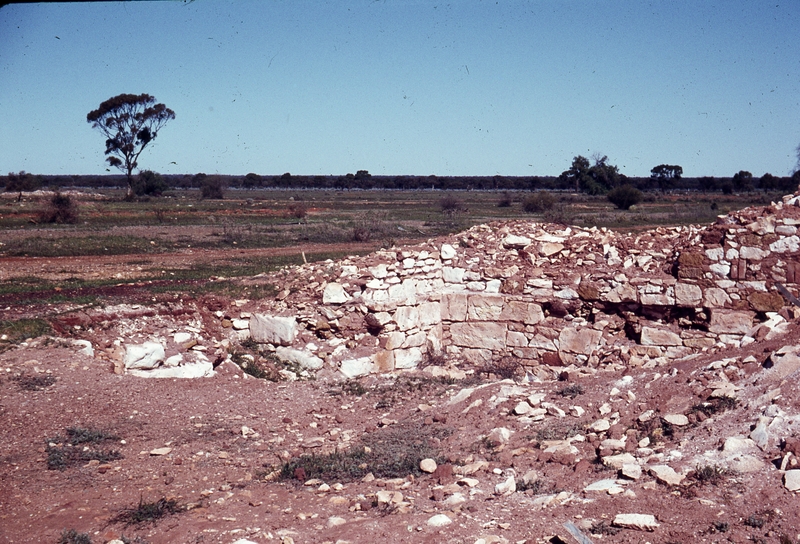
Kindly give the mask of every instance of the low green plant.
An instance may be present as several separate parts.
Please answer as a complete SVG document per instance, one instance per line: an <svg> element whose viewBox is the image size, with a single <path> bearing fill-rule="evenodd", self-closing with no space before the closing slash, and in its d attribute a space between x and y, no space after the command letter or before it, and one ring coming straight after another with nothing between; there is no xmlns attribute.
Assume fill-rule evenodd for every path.
<svg viewBox="0 0 800 544"><path fill-rule="evenodd" d="M52 332L49 322L43 319L27 319L0 321L0 353L27 339L43 336Z"/></svg>
<svg viewBox="0 0 800 544"><path fill-rule="evenodd" d="M607 199L619 209L626 210L642 201L643 195L639 190L629 185L623 185L613 189L607 194Z"/></svg>
<svg viewBox="0 0 800 544"><path fill-rule="evenodd" d="M494 359L486 363L479 369L479 373L490 377L494 376L501 379L517 379L521 377L524 372L524 368L517 358L510 356L506 356L498 359Z"/></svg>
<svg viewBox="0 0 800 544"><path fill-rule="evenodd" d="M523 211L530 213L543 213L553 208L556 203L556 198L551 193L544 191L537 191L523 198L522 207Z"/></svg>

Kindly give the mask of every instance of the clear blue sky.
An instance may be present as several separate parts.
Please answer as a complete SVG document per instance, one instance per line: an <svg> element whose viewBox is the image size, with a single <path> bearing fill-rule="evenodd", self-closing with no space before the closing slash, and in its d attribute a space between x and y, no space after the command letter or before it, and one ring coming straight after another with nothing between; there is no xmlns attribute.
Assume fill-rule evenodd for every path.
<svg viewBox="0 0 800 544"><path fill-rule="evenodd" d="M800 127L800 0L747 1L585 0L197 0L193 2L169 1L13 4L0 8L0 173L23 170L45 174L104 174L104 138L86 122L86 114L119 93L150 93L177 113L140 158L140 167L166 173L343 174L365 168L373 174L458 175L556 175L569 167L573 155L603 153L628 176L647 176L653 166L663 163L683 165L685 176L729 176L740 169L785 176L795 168Z"/></svg>

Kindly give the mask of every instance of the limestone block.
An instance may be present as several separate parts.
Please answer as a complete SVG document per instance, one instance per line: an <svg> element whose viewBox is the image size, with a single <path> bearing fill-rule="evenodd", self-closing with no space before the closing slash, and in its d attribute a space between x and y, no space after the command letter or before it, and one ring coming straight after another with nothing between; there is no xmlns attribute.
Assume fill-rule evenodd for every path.
<svg viewBox="0 0 800 544"><path fill-rule="evenodd" d="M753 314L750 312L742 312L718 310L713 310L711 316L709 331L718 334L746 334L752 328L753 320Z"/></svg>
<svg viewBox="0 0 800 544"><path fill-rule="evenodd" d="M419 305L418 308L419 322L421 327L425 328L441 322L442 317L441 306L440 302L427 302Z"/></svg>
<svg viewBox="0 0 800 544"><path fill-rule="evenodd" d="M710 308L723 308L731 304L731 300L726 291L720 288L713 287L715 288L707 288L704 293L704 306Z"/></svg>
<svg viewBox="0 0 800 544"><path fill-rule="evenodd" d="M343 286L338 283L328 283L323 292L323 304L341 304L346 302L351 299L350 295L345 292Z"/></svg>
<svg viewBox="0 0 800 544"><path fill-rule="evenodd" d="M421 330L416 333L409 335L403 343L401 347L404 348L408 348L424 346L427 341L427 334Z"/></svg>
<svg viewBox="0 0 800 544"><path fill-rule="evenodd" d="M467 303L468 297L464 294L443 294L441 301L441 316L443 320L452 321L466 321L467 309Z"/></svg>
<svg viewBox="0 0 800 544"><path fill-rule="evenodd" d="M418 307L414 306L401 306L395 311L394 320L401 331L405 331L414 328L418 328L420 324Z"/></svg>
<svg viewBox="0 0 800 544"><path fill-rule="evenodd" d="M603 332L588 328L579 328L568 327L563 329L559 335L559 350L564 352L589 355L595 350L599 343Z"/></svg>
<svg viewBox="0 0 800 544"><path fill-rule="evenodd" d="M180 366L155 368L151 370L141 370L131 369L128 373L134 376L152 378L175 378L186 379L206 377L210 377L214 375L213 364L207 360L198 360L198 361Z"/></svg>
<svg viewBox="0 0 800 544"><path fill-rule="evenodd" d="M275 317L259 314L253 314L250 319L250 326L251 336L253 340L259 343L269 343L275 345L290 345L294 342L297 332L297 324L294 317Z"/></svg>
<svg viewBox="0 0 800 544"><path fill-rule="evenodd" d="M372 359L376 370L381 373L393 371L395 367L394 352L389 350L382 350L373 355Z"/></svg>
<svg viewBox="0 0 800 544"><path fill-rule="evenodd" d="M547 242L539 243L538 250L539 254L545 257L550 257L559 253L564 250L564 245L560 243Z"/></svg>
<svg viewBox="0 0 800 544"><path fill-rule="evenodd" d="M163 346L157 342L146 342L139 345L130 345L126 346L125 353L123 361L126 369L132 369L147 370L156 368L165 358L165 351Z"/></svg>
<svg viewBox="0 0 800 544"><path fill-rule="evenodd" d="M371 357L361 357L363 358L345 360L340 363L340 371L347 379L369 374L376 369Z"/></svg>
<svg viewBox="0 0 800 544"><path fill-rule="evenodd" d="M641 344L644 345L669 346L679 346L684 345L679 335L670 331L666 330L649 327L642 327L641 334Z"/></svg>
<svg viewBox="0 0 800 544"><path fill-rule="evenodd" d="M388 275L388 267L386 263L382 263L368 268L369 273L376 279L385 279Z"/></svg>
<svg viewBox="0 0 800 544"><path fill-rule="evenodd" d="M509 348L518 347L528 347L528 341L526 336L524 333L512 331L508 331L506 338L506 344Z"/></svg>
<svg viewBox="0 0 800 544"><path fill-rule="evenodd" d="M440 259L445 260L453 259L456 255L456 250L452 245L448 244L443 244L440 251Z"/></svg>
<svg viewBox="0 0 800 544"><path fill-rule="evenodd" d="M634 302L638 302L638 293L635 287L627 283L621 284L613 288L606 296L606 301L613 303Z"/></svg>
<svg viewBox="0 0 800 544"><path fill-rule="evenodd" d="M770 253L769 251L766 251L759 248L746 246L742 246L739 251L741 259L758 261L763 259L767 257Z"/></svg>
<svg viewBox="0 0 800 544"><path fill-rule="evenodd" d="M482 348L490 350L501 350L505 348L505 344L506 328L504 324L493 322L467 322L465 323L453 323L450 328L451 338L452 343L457 346L472 348Z"/></svg>
<svg viewBox="0 0 800 544"><path fill-rule="evenodd" d="M392 331L386 335L386 339L385 348L388 350L398 349L402 346L406 339L405 333L398 331Z"/></svg>
<svg viewBox="0 0 800 544"><path fill-rule="evenodd" d="M394 352L394 363L395 369L412 369L417 367L419 363L421 363L423 359L422 352L420 349L415 347L415 348L396 350Z"/></svg>
<svg viewBox="0 0 800 544"><path fill-rule="evenodd" d="M675 298L666 294L656 294L644 293L640 295L640 304L648 306L671 306L675 304Z"/></svg>
<svg viewBox="0 0 800 544"><path fill-rule="evenodd" d="M692 284L679 282L674 287L675 293L676 305L692 307L698 306L702 303L703 295L701 288L699 286Z"/></svg>
<svg viewBox="0 0 800 544"><path fill-rule="evenodd" d="M784 238L782 238L769 245L770 250L776 253L797 252L800 248L800 238L795 235Z"/></svg>
<svg viewBox="0 0 800 544"><path fill-rule="evenodd" d="M709 266L709 270L717 276L722 277L728 277L730 273L731 269L731 265L724 263L714 263Z"/></svg>
<svg viewBox="0 0 800 544"><path fill-rule="evenodd" d="M467 321L492 321L499 320L503 309L503 297L491 295L471 295L468 300L467 317Z"/></svg>
<svg viewBox="0 0 800 544"><path fill-rule="evenodd" d="M294 363L307 370L319 370L324 364L322 359L312 354L299 350L281 346L276 349L276 354L279 359L292 363Z"/></svg>
<svg viewBox="0 0 800 544"><path fill-rule="evenodd" d="M611 524L617 527L635 529L647 531L653 531L660 526L653 515L647 514L639 514L630 513L626 514L617 514Z"/></svg>
<svg viewBox="0 0 800 544"><path fill-rule="evenodd" d="M527 246L531 244L531 239L523 236L509 235L502 242L504 248L510 249L523 249Z"/></svg>
<svg viewBox="0 0 800 544"><path fill-rule="evenodd" d="M442 274L444 282L449 283L454 283L459 284L464 282L465 269L456 267L442 267Z"/></svg>
<svg viewBox="0 0 800 544"><path fill-rule="evenodd" d="M508 301L503 307L502 312L500 316L500 320L507 321L521 322L527 325L534 325L539 323L544 320L544 314L541 306L537 304L520 301Z"/></svg>

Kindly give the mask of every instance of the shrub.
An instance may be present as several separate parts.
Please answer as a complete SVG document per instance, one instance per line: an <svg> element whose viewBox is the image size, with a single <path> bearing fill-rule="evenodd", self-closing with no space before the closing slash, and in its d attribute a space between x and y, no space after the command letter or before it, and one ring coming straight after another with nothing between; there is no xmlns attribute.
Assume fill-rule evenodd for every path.
<svg viewBox="0 0 800 544"><path fill-rule="evenodd" d="M643 195L639 190L629 185L624 185L614 189L607 194L607 199L614 204L617 209L627 210L632 206L641 202Z"/></svg>
<svg viewBox="0 0 800 544"><path fill-rule="evenodd" d="M523 210L528 213L542 213L551 210L556 202L556 198L551 193L543 191L537 191L525 198L522 203Z"/></svg>
<svg viewBox="0 0 800 544"><path fill-rule="evenodd" d="M138 196L159 196L164 192L170 189L162 175L158 173L148 170L141 172L132 182L132 191Z"/></svg>
<svg viewBox="0 0 800 544"><path fill-rule="evenodd" d="M202 181L200 188L201 190L201 199L224 199L224 189L225 189L223 180L218 176L206 176Z"/></svg>
<svg viewBox="0 0 800 544"><path fill-rule="evenodd" d="M69 195L65 195L57 191L51 198L45 209L40 212L39 217L40 222L47 223L56 223L63 224L76 222L78 217L78 211L77 206Z"/></svg>
<svg viewBox="0 0 800 544"><path fill-rule="evenodd" d="M463 209L460 200L451 194L447 194L442 197L439 202L440 208L443 213L447 215L453 215L457 213Z"/></svg>
<svg viewBox="0 0 800 544"><path fill-rule="evenodd" d="M508 192L504 192L501 196L499 202L498 200L497 206L502 208L511 207L512 203L512 195Z"/></svg>

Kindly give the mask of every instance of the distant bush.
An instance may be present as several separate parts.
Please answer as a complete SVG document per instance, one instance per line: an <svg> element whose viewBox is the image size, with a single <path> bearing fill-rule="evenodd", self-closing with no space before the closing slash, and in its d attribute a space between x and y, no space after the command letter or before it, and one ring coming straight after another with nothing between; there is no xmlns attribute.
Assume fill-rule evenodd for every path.
<svg viewBox="0 0 800 544"><path fill-rule="evenodd" d="M77 206L69 195L65 195L57 191L51 198L46 207L39 213L39 221L45 223L57 223L61 224L76 223L78 216L78 211Z"/></svg>
<svg viewBox="0 0 800 544"><path fill-rule="evenodd" d="M522 205L523 210L528 213L542 213L552 209L556 202L556 198L551 193L543 191L537 191L528 196L523 200Z"/></svg>
<svg viewBox="0 0 800 544"><path fill-rule="evenodd" d="M132 182L132 189L137 196L159 196L170 188L161 174L149 170L141 171Z"/></svg>
<svg viewBox="0 0 800 544"><path fill-rule="evenodd" d="M511 207L512 203L512 197L510 193L506 192L504 192L501 196L499 202L498 200L497 206L503 208L507 207Z"/></svg>
<svg viewBox="0 0 800 544"><path fill-rule="evenodd" d="M643 195L639 190L629 185L624 185L611 190L607 195L607 199L617 207L618 209L627 210L632 206L642 201Z"/></svg>
<svg viewBox="0 0 800 544"><path fill-rule="evenodd" d="M460 200L451 194L447 194L442 197L439 202L440 208L443 213L447 215L453 215L460 211L463 209Z"/></svg>
<svg viewBox="0 0 800 544"><path fill-rule="evenodd" d="M201 187L200 185L202 199L223 199L225 186L223 180L217 176L207 176L202 179Z"/></svg>

